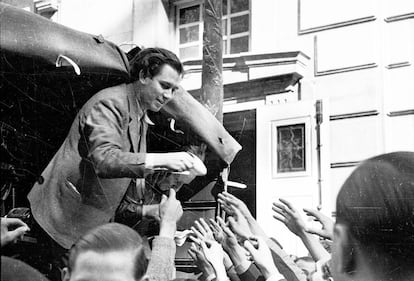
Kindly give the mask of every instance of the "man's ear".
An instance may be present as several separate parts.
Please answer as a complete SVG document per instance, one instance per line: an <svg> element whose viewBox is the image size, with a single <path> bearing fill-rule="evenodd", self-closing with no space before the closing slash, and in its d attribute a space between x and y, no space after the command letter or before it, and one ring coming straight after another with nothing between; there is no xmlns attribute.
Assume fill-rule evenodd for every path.
<svg viewBox="0 0 414 281"><path fill-rule="evenodd" d="M348 230L348 226L343 224L337 223L334 228L334 240L337 245L336 247L337 251L337 266L336 270L341 273L345 273L351 276L356 269L356 261L355 242L351 235L350 235Z"/></svg>
<svg viewBox="0 0 414 281"><path fill-rule="evenodd" d="M146 84L146 82L147 84L146 77L143 70L140 70L139 75L139 80L142 84Z"/></svg>
<svg viewBox="0 0 414 281"><path fill-rule="evenodd" d="M70 279L70 273L68 268L66 267L62 269L61 274L61 280L64 281L69 281Z"/></svg>

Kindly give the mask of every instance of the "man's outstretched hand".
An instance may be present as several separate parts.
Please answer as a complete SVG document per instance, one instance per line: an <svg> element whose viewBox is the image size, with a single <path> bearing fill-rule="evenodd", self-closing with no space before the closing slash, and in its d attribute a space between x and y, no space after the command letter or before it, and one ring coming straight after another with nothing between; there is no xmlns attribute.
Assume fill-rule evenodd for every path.
<svg viewBox="0 0 414 281"><path fill-rule="evenodd" d="M168 153L147 153L147 160L152 163L152 167L148 168L162 168L173 171L185 171L190 169L194 167L195 158L190 153L186 152L172 152Z"/></svg>

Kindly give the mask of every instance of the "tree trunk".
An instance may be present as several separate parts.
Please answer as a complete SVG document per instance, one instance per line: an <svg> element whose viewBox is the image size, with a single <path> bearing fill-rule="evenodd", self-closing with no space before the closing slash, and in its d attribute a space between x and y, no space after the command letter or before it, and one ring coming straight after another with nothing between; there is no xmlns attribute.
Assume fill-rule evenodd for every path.
<svg viewBox="0 0 414 281"><path fill-rule="evenodd" d="M202 86L201 103L205 105L212 114L222 123L223 119L223 90L222 67L222 52L223 47L222 38L222 0L205 0L204 17L203 48L202 80Z"/></svg>

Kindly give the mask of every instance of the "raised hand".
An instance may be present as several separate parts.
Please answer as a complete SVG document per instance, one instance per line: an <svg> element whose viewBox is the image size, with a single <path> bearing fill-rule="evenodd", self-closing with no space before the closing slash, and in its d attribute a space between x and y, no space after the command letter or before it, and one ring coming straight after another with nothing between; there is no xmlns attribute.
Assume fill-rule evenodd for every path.
<svg viewBox="0 0 414 281"><path fill-rule="evenodd" d="M237 239L236 236L226 224L222 218L218 217L217 216L217 220L219 225L223 232L224 240L223 238L222 246L229 256L233 264L238 265L245 268L248 268L251 262L247 260L246 254L246 250L239 244Z"/></svg>
<svg viewBox="0 0 414 281"><path fill-rule="evenodd" d="M221 217L217 217L217 222L218 220L219 225L223 232L224 239L222 243L223 247L226 251L226 252L230 252L235 248L240 246L238 243L236 235L232 232Z"/></svg>
<svg viewBox="0 0 414 281"><path fill-rule="evenodd" d="M230 227L232 231L238 235L243 241L252 235L249 225L246 219L242 214L236 207L232 206L231 207L233 211L233 215L228 217L228 222Z"/></svg>
<svg viewBox="0 0 414 281"><path fill-rule="evenodd" d="M221 245L215 241L200 241L200 245L203 252L208 261L210 262L213 267L215 271L216 276L216 280L220 281L224 281L228 279L227 277L225 268L224 263L224 253L223 249Z"/></svg>
<svg viewBox="0 0 414 281"><path fill-rule="evenodd" d="M323 248L318 239L306 231L307 227L305 223L297 209L293 207L289 201L282 199L278 200L282 203L274 202L272 208L275 213L274 213L273 217L279 221L285 224L288 229L293 233L300 237L305 246L308 250L312 257L317 261L324 258L328 257L329 253Z"/></svg>
<svg viewBox="0 0 414 281"><path fill-rule="evenodd" d="M266 279L274 275L279 273L274 263L270 250L267 245L265 241L262 237L253 236L244 242L244 246L250 254L251 259L253 260L260 270Z"/></svg>
<svg viewBox="0 0 414 281"><path fill-rule="evenodd" d="M273 216L275 219L285 224L285 225L290 231L298 236L303 236L306 232L306 225L299 212L294 208L290 202L284 199L278 199L282 203L276 202L273 203L272 210L275 212Z"/></svg>
<svg viewBox="0 0 414 281"><path fill-rule="evenodd" d="M230 215L234 215L235 210L238 210L240 214L242 214L247 221L251 233L255 235L267 238L267 236L263 230L254 218L247 207L245 203L233 195L227 192L223 192L218 195L218 201L226 212L226 213Z"/></svg>
<svg viewBox="0 0 414 281"><path fill-rule="evenodd" d="M247 218L252 217L252 216L250 212L245 203L238 198L231 194L227 192L223 192L218 195L218 201L229 214L231 214L231 211L230 206L234 206L243 216Z"/></svg>
<svg viewBox="0 0 414 281"><path fill-rule="evenodd" d="M1 243L1 247L2 247L9 243L14 242L18 239L22 237L26 232L30 230L26 223L25 223L19 219L15 218L1 218L1 233L0 237Z"/></svg>
<svg viewBox="0 0 414 281"><path fill-rule="evenodd" d="M304 211L305 212L307 216L313 217L315 221L318 221L322 226L321 230L320 228L308 226L306 230L309 233L318 235L324 238L330 239L331 240L333 239L333 235L334 221L329 217L318 211L314 209L309 209L305 208Z"/></svg>
<svg viewBox="0 0 414 281"><path fill-rule="evenodd" d="M225 237L224 231L223 230L217 222L210 218L209 220L210 224L210 227L213 233L213 236L216 241L221 244L223 244Z"/></svg>
<svg viewBox="0 0 414 281"><path fill-rule="evenodd" d="M211 241L215 240L213 233L213 232L210 227L205 221L203 218L201 218L195 221L195 226L192 226L191 229L198 239L206 241Z"/></svg>
<svg viewBox="0 0 414 281"><path fill-rule="evenodd" d="M211 275L215 274L215 271L213 267L207 259L203 252L195 243L191 243L191 245L188 251L189 254L194 261L195 265L199 268L205 277L206 278Z"/></svg>
<svg viewBox="0 0 414 281"><path fill-rule="evenodd" d="M159 205L160 229L160 236L165 236L173 238L176 228L176 224L183 214L183 210L180 201L176 199L176 193L174 189L170 189L169 193L169 197L163 195L161 201Z"/></svg>

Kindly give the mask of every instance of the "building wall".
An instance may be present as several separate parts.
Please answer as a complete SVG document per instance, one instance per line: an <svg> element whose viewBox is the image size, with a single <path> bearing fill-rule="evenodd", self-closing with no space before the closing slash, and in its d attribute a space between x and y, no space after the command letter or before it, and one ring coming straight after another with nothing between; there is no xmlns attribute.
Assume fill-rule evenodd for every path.
<svg viewBox="0 0 414 281"><path fill-rule="evenodd" d="M121 48L127 51L135 44L136 45L148 47L157 46L168 48L173 48L171 32L171 26L169 22L169 5L160 0L124 0L120 1L112 0L60 0L58 15L56 21L74 29L93 34L101 34L107 39L121 46Z"/></svg>
<svg viewBox="0 0 414 281"><path fill-rule="evenodd" d="M412 84L402 82L414 74L413 64L414 52L414 28L413 21L414 3L410 1L334 1L311 1L298 0L299 36L313 40L314 77L315 91L330 102L330 142L331 186L333 190L332 208L334 204L336 193L345 179L359 161L377 154L398 150L414 150L414 140L413 136L414 126L414 100ZM400 116L394 116L393 111L400 112ZM412 16L401 16L410 12Z"/></svg>
<svg viewBox="0 0 414 281"><path fill-rule="evenodd" d="M356 0L338 1L321 0L309 1L266 0L262 1L251 1L252 17L251 22L252 34L251 45L253 53L299 50L311 57L312 63L308 66L311 74L302 80L303 99L322 99L329 108L329 116L325 116L325 122L329 122L329 143L324 145L323 149L329 149L329 176L330 180L329 187L331 192L328 209L334 209L336 194L344 180L361 160L377 154L398 150L414 150L414 87L410 80L414 73L414 2L407 0L360 1Z"/></svg>

